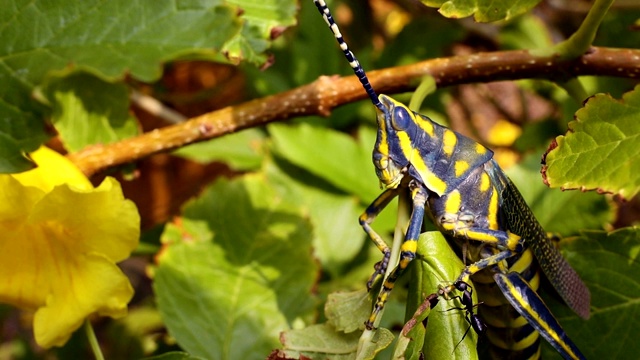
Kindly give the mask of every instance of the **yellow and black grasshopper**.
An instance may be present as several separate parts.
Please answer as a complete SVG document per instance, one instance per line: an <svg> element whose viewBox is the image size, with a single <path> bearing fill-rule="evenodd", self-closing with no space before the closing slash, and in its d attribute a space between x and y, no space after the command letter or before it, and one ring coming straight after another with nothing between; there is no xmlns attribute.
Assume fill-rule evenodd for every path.
<svg viewBox="0 0 640 360"><path fill-rule="evenodd" d="M412 201L412 212L401 251L399 263L384 281L370 317L365 324L368 329L372 329L396 282L416 255L417 242L425 215L429 217L439 229L462 254L468 265L451 285L440 288L440 294L444 296L456 290L463 292L464 305L477 332L485 326L472 312L469 279L472 275L479 296L484 304L481 314L489 327L488 336L494 357L539 358L539 332L565 359L585 358L567 335L537 293L540 267L567 304L581 317L589 318L590 294L585 285L551 242L518 191L493 158L493 152L475 141L435 123L424 115L414 112L388 96L376 94L364 71L345 42L324 1L313 0L329 26L356 75L376 108L378 129L373 158L377 175L385 189L360 218L360 224L383 254L369 283L369 288L378 275L384 275L389 263L390 249L370 225L383 208L404 189L409 189ZM500 291L496 293L486 289L496 284Z"/></svg>

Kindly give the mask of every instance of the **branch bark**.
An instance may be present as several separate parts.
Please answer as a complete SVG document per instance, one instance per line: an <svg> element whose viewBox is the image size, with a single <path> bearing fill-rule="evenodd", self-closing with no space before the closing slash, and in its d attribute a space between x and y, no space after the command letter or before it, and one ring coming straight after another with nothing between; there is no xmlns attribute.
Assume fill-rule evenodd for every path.
<svg viewBox="0 0 640 360"><path fill-rule="evenodd" d="M186 122L151 131L136 137L105 145L95 145L67 155L87 176L91 176L110 167L126 164L157 153L169 151L190 144L211 139L244 129L300 116L317 115L328 116L334 107L364 99L367 97L355 76L341 77L321 76L318 80L306 85L275 95L249 101L239 105L231 106L190 119ZM586 54L574 59L563 59L552 56L536 56L526 50L492 52L428 60L409 65L372 71L368 73L371 83L378 93L394 94L414 90L423 76L428 75L433 76L438 87L443 87L471 83L534 78L563 82L577 76L588 75L640 78L640 50L593 47Z"/></svg>

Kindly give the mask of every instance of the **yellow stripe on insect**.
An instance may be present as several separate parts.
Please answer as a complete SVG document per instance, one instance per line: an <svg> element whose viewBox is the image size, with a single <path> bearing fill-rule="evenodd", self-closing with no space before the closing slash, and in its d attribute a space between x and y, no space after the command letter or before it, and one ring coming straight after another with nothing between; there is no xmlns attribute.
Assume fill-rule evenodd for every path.
<svg viewBox="0 0 640 360"><path fill-rule="evenodd" d="M489 224L489 229L494 230L499 230L499 225L497 220L498 216L499 200L498 193L494 187L492 187L493 191L489 203L488 214L487 216ZM484 172L483 175L487 175Z"/></svg>
<svg viewBox="0 0 640 360"><path fill-rule="evenodd" d="M412 239L405 241L401 246L401 252L408 252L415 253L417 250L417 241L413 239Z"/></svg>
<svg viewBox="0 0 640 360"><path fill-rule="evenodd" d="M496 346L504 349L508 349L512 351L520 351L526 349L536 342L539 337L539 333L537 331L533 331L526 337L517 341L508 340L500 336L496 335L491 338L492 344Z"/></svg>
<svg viewBox="0 0 640 360"><path fill-rule="evenodd" d="M475 149L477 154L484 154L487 150L484 146L479 143L476 143L476 149Z"/></svg>
<svg viewBox="0 0 640 360"><path fill-rule="evenodd" d="M446 199L445 208L446 213L453 214L455 214L459 212L461 203L461 196L459 191L457 190L453 190L455 191L450 192Z"/></svg>
<svg viewBox="0 0 640 360"><path fill-rule="evenodd" d="M409 157L411 163L420 175L423 181L427 188L435 193L440 196L446 192L447 186L446 182L441 179L428 168L421 155L418 149L413 149L412 155L413 156Z"/></svg>
<svg viewBox="0 0 640 360"><path fill-rule="evenodd" d="M413 148L412 143L410 138L406 132L397 132L396 134L397 136L404 156L411 162L413 153Z"/></svg>
<svg viewBox="0 0 640 360"><path fill-rule="evenodd" d="M535 291L536 291L539 289L540 285L540 272L536 272L534 276L528 282L531 288Z"/></svg>
<svg viewBox="0 0 640 360"><path fill-rule="evenodd" d="M380 153L386 157L388 157L389 153L388 141L388 137L387 133L386 124L383 119L378 119L380 141L378 144L378 149L377 149ZM378 111L378 118L383 117L384 117L384 114L383 114Z"/></svg>
<svg viewBox="0 0 640 360"><path fill-rule="evenodd" d="M454 165L456 178L457 177L458 177L465 173L465 172L469 167L469 163L463 160L457 160Z"/></svg>
<svg viewBox="0 0 640 360"><path fill-rule="evenodd" d="M562 347L566 352L568 354L577 359L578 357L569 346L565 343L554 329L549 326L529 304L528 299L524 299L519 289L513 286L511 282L507 281L506 284L511 295L518 303L521 309L527 312L531 317L536 319L536 321L545 331L550 337L554 339L556 343Z"/></svg>
<svg viewBox="0 0 640 360"><path fill-rule="evenodd" d="M500 241L494 236L483 232L479 232L467 230L463 230L462 232L464 236L464 237L469 238L473 240L489 243L497 244Z"/></svg>
<svg viewBox="0 0 640 360"><path fill-rule="evenodd" d="M528 269L533 261L533 252L530 250L529 250L522 252L522 253L520 257L509 269L513 272L523 273L524 271Z"/></svg>
<svg viewBox="0 0 640 360"><path fill-rule="evenodd" d="M454 150L457 143L457 138L454 132L449 130L445 130L443 136L443 150L445 154L449 156L452 155Z"/></svg>
<svg viewBox="0 0 640 360"><path fill-rule="evenodd" d="M426 187L440 196L446 191L447 184L428 168L421 155L418 149L414 149L412 146L412 142L407 133L403 132L396 132L404 155L414 167L421 177Z"/></svg>
<svg viewBox="0 0 640 360"><path fill-rule="evenodd" d="M427 121L422 118L418 116L413 116L414 122L416 122L421 129L430 136L434 136L434 129L433 124L429 121Z"/></svg>
<svg viewBox="0 0 640 360"><path fill-rule="evenodd" d="M489 176L486 172L483 172L481 176L480 187L479 186L480 191L485 192L488 190L489 190L491 183Z"/></svg>

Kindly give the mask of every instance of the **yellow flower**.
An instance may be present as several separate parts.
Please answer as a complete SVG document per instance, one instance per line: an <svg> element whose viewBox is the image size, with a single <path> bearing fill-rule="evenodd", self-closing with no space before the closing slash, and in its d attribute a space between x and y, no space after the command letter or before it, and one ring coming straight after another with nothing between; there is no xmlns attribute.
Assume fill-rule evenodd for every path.
<svg viewBox="0 0 640 360"><path fill-rule="evenodd" d="M63 345L88 316L95 313L102 316L120 317L126 315L127 304L133 295L133 289L127 278L115 263L127 258L138 243L140 219L134 204L124 198L119 183L111 178L105 179L96 189L68 159L44 147L31 154L39 168L20 174L0 175L0 302L8 303L35 312L33 325L36 342L44 348Z"/></svg>

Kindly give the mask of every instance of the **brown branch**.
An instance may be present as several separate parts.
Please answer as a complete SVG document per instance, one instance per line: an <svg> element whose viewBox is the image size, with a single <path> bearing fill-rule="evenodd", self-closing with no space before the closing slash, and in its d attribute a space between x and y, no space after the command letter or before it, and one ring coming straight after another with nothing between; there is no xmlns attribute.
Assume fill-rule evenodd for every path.
<svg viewBox="0 0 640 360"><path fill-rule="evenodd" d="M293 117L311 115L329 115L332 109L338 106L366 98L365 94L355 76L341 77L321 77L312 83L275 95L228 107L193 118L183 123L162 128L109 145L95 145L68 156L88 177L110 167L132 162L156 153L169 151L186 145L210 139L247 128ZM591 75L640 78L640 49L618 49L595 47L577 59L565 60L554 57L542 57L533 55L526 50L493 52L429 60L409 65L368 72L371 83L377 92L390 94L413 90L423 76L432 75L439 87L470 83L533 78L565 81L575 76Z"/></svg>

